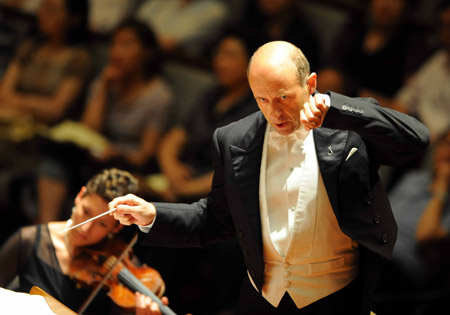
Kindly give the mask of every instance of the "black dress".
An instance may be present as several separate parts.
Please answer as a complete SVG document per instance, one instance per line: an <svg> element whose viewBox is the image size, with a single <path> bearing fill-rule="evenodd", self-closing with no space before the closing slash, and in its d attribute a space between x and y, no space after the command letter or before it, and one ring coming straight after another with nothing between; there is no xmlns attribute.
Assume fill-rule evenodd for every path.
<svg viewBox="0 0 450 315"><path fill-rule="evenodd" d="M14 278L17 275L19 279L19 287L14 291L26 292L28 293L33 286L38 286L59 301L76 312L85 300L89 294L89 290L77 288L76 283L68 276L62 273L50 235L48 225L36 225L19 229L0 249L0 286L4 287L8 285ZM84 314L107 314L111 313L111 303L103 291L94 300Z"/></svg>

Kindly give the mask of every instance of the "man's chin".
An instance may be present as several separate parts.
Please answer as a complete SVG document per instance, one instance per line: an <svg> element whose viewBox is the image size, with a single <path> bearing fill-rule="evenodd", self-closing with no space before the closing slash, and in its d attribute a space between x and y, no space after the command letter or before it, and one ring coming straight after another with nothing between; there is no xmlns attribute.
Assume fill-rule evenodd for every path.
<svg viewBox="0 0 450 315"><path fill-rule="evenodd" d="M291 123L287 122L283 122L285 123L277 124L276 123L272 125L275 129L280 135L286 136L290 134L295 131L295 130L294 126Z"/></svg>

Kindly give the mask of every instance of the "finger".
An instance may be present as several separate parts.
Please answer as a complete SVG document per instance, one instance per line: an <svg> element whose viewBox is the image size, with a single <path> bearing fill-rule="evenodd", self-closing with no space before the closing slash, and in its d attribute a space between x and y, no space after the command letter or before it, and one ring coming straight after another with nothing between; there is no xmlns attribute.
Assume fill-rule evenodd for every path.
<svg viewBox="0 0 450 315"><path fill-rule="evenodd" d="M327 110L328 106L326 104L325 97L322 96L322 94L316 94L315 97L314 96L316 106L322 113Z"/></svg>
<svg viewBox="0 0 450 315"><path fill-rule="evenodd" d="M136 315L144 315L145 313L145 309L144 311L145 305L145 304L142 298L142 296L139 292L135 292L135 297L136 311Z"/></svg>
<svg viewBox="0 0 450 315"><path fill-rule="evenodd" d="M157 303L155 302L151 302L150 307L150 308L151 313L149 314L161 314L160 309Z"/></svg>
<svg viewBox="0 0 450 315"><path fill-rule="evenodd" d="M303 113L301 113L301 119L303 119L302 123L303 123L304 126L309 128L312 129L318 127L318 123L311 118L311 112L308 113L308 110L306 106L303 110L302 108Z"/></svg>
<svg viewBox="0 0 450 315"><path fill-rule="evenodd" d="M309 102L305 103L305 104L314 116L318 116L319 118L322 114L322 111L319 109L318 104L320 102L320 98L318 101L318 99L314 97L310 97L310 98Z"/></svg>
<svg viewBox="0 0 450 315"><path fill-rule="evenodd" d="M132 205L120 204L116 206L116 211L114 212L124 215L126 214L135 215L140 213L140 209L139 205Z"/></svg>
<svg viewBox="0 0 450 315"><path fill-rule="evenodd" d="M316 108L315 109L315 105L311 103L307 103L309 104L305 104L304 111L307 118L310 123L320 124L321 116L322 113Z"/></svg>
<svg viewBox="0 0 450 315"><path fill-rule="evenodd" d="M124 204L129 202L129 200L128 196L120 196L122 197L117 197L110 202L108 204L109 209L111 209L115 208L120 204Z"/></svg>
<svg viewBox="0 0 450 315"><path fill-rule="evenodd" d="M303 108L300 113L300 120L303 126L306 131L310 131L311 129L310 123L309 122L305 114Z"/></svg>
<svg viewBox="0 0 450 315"><path fill-rule="evenodd" d="M164 305L169 305L169 301L168 297L164 296L161 298L161 302L162 301Z"/></svg>
<svg viewBox="0 0 450 315"><path fill-rule="evenodd" d="M111 209L115 208L119 205L124 204L131 205L135 205L139 204L139 198L136 196L132 194L128 194L124 196L117 197L114 199L108 204L110 210Z"/></svg>
<svg viewBox="0 0 450 315"><path fill-rule="evenodd" d="M144 311L145 309L145 314L148 315L153 314L153 312L151 310L152 301L150 297L144 295L142 296L144 301L145 306Z"/></svg>
<svg viewBox="0 0 450 315"><path fill-rule="evenodd" d="M134 223L136 221L131 215L127 214L123 215L116 212L114 212L114 218L119 221L120 221L121 224L126 225L130 225Z"/></svg>

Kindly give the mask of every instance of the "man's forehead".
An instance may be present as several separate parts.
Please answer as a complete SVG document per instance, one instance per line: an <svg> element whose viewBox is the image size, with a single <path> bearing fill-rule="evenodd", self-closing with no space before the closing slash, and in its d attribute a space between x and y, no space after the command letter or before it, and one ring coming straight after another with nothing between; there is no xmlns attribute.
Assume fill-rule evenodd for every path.
<svg viewBox="0 0 450 315"><path fill-rule="evenodd" d="M297 81L297 72L295 67L293 63L287 61L279 65L263 63L256 63L250 68L249 75L249 79L250 83L255 82L265 82L270 83L289 81Z"/></svg>

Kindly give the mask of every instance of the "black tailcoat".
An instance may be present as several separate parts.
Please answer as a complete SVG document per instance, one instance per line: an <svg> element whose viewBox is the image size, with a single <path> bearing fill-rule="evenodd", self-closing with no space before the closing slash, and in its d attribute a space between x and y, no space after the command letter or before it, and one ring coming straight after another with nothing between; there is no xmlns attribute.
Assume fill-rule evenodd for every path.
<svg viewBox="0 0 450 315"><path fill-rule="evenodd" d="M319 167L330 202L340 227L344 233L359 243L361 252L361 266L360 271L363 281L363 297L364 312L368 311L370 296L374 289L384 261L390 258L397 235L397 228L388 199L377 172L380 165L396 166L420 154L429 142L429 132L425 126L410 116L382 107L373 99L350 98L330 91L331 106L321 127L313 130L313 134ZM141 234L142 243L175 247L202 246L237 235L247 268L260 292L263 282L263 265L262 238L259 203L259 188L260 168L264 135L267 123L261 112L257 112L239 121L218 129L214 134L214 146L213 151L215 172L211 190L207 197L192 204L175 204L155 203L157 214L155 223L149 234ZM352 148L358 149L346 162L346 157Z"/></svg>

